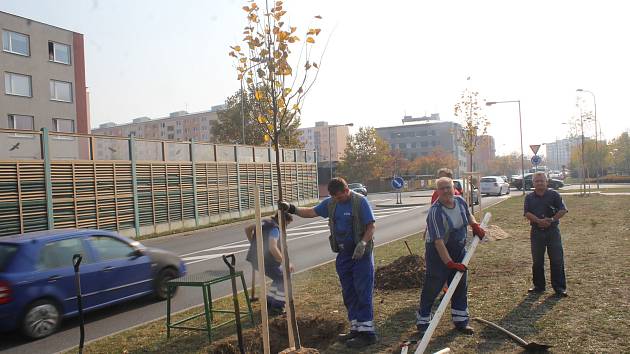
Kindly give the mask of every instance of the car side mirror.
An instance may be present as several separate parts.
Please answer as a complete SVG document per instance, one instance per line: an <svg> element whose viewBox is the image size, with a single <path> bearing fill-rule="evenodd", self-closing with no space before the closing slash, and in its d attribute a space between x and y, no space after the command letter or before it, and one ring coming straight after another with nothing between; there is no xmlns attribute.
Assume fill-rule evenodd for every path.
<svg viewBox="0 0 630 354"><path fill-rule="evenodd" d="M144 254L141 249L135 249L135 250L131 252L129 256L133 258L138 258L144 255Z"/></svg>

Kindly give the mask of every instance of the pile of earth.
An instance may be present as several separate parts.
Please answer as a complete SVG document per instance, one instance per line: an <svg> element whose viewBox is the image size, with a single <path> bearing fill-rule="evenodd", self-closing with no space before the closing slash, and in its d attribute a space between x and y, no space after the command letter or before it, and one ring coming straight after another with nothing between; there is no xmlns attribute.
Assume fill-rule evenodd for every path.
<svg viewBox="0 0 630 354"><path fill-rule="evenodd" d="M487 241L492 241L505 239L510 237L510 234L506 233L502 228L496 225L488 225L487 229L486 230L486 234L485 239L489 240Z"/></svg>
<svg viewBox="0 0 630 354"><path fill-rule="evenodd" d="M421 256L413 254L400 257L391 263L387 265L377 268L375 279L375 288L383 290L414 289L423 287L425 268L425 261Z"/></svg>
<svg viewBox="0 0 630 354"><path fill-rule="evenodd" d="M343 331L345 325L342 321L321 316L313 316L310 315L297 318L301 344L304 348L300 351L295 353L320 353L317 349L310 348L318 348L322 349L327 347L335 340L337 335ZM269 319L269 325L270 349L271 353L278 353L289 347L287 335L287 324L286 315ZM263 353L262 334L262 327L259 325L254 328L247 329L243 331L244 348L246 353ZM240 354L237 337L235 335L217 342L210 348L209 352L220 354Z"/></svg>

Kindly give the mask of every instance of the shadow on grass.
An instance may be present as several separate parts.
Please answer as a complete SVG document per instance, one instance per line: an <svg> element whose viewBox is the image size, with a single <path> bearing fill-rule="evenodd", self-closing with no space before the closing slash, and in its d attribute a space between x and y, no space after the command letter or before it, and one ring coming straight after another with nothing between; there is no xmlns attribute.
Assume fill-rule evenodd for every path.
<svg viewBox="0 0 630 354"><path fill-rule="evenodd" d="M527 341L529 337L536 335L541 330L534 325L539 320L559 302L560 298L552 294L541 300L543 294L528 294L519 304L496 323L500 326L517 335ZM507 335L497 330L478 323L480 325L485 327L478 335L483 341L478 344L476 350L478 352L490 352L496 350L500 347L507 341L512 341ZM492 321L493 319L486 319Z"/></svg>
<svg viewBox="0 0 630 354"><path fill-rule="evenodd" d="M416 338L408 338L407 334L411 325L415 326L415 312L418 306L414 304L402 308L388 316L387 320L376 329L380 340L375 344L362 349L362 350L348 348L342 343L337 342L322 350L322 353L377 353L388 352L388 349L399 348L399 344L407 340Z"/></svg>
<svg viewBox="0 0 630 354"><path fill-rule="evenodd" d="M206 352L213 344L236 334L236 324L232 323L225 326L212 330L212 343L208 338L207 332L176 329L171 329L171 335L169 339L166 338L166 332L164 329L164 335L160 337L157 341L127 350L127 354L154 353L171 353L175 354L193 352ZM248 318L243 318L241 321L243 332L250 330L260 324L260 317L259 312L254 311L254 326ZM205 327L205 321L193 321L189 326L198 327Z"/></svg>

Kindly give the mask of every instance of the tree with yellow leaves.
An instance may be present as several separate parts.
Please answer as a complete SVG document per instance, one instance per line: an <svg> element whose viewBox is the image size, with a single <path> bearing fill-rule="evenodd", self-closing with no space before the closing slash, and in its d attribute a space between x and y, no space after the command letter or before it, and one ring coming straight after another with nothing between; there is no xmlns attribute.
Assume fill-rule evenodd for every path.
<svg viewBox="0 0 630 354"><path fill-rule="evenodd" d="M283 201L283 193L280 163L280 144L288 126L299 116L304 99L316 80L320 63L311 60L316 40L321 32L320 28L310 27L301 39L297 34L297 28L288 25L285 19L287 12L283 7L283 1L270 2L266 0L262 9L255 1L243 6L248 22L243 31L242 45L234 45L228 54L236 60L237 77L245 91L254 97L249 119L255 120L265 132L264 142L270 141L275 149L278 198L278 202ZM289 342L291 347L301 348L298 332L290 273L288 249L285 224L282 220L280 227L285 279L285 293L287 301L287 319L289 327ZM320 16L315 16L314 21L322 20ZM299 54L296 62L293 56ZM294 49L299 48L299 52Z"/></svg>

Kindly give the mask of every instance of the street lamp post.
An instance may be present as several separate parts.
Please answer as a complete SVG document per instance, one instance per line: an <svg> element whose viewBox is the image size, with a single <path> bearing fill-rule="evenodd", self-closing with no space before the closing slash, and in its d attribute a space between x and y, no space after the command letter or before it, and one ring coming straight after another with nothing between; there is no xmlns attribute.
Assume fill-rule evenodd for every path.
<svg viewBox="0 0 630 354"><path fill-rule="evenodd" d="M596 184L598 189L600 188L599 179L600 168L599 167L600 165L598 157L598 134L597 119L596 100L595 95L592 91L581 89L577 89L576 92L585 92L590 93L593 99L594 116L595 132L595 149L596 177L595 175L596 180ZM601 134L601 129L600 132Z"/></svg>
<svg viewBox="0 0 630 354"><path fill-rule="evenodd" d="M329 125L328 128L328 133L329 153L329 161L330 175L330 179L334 178L333 177L332 153L331 131L331 128L334 128L344 126L352 127L354 123L346 123L348 124L334 125Z"/></svg>
<svg viewBox="0 0 630 354"><path fill-rule="evenodd" d="M507 103L518 103L519 121L520 142L521 154L521 166L522 188L522 192L525 196L525 189L524 166L524 161L523 142L522 125L521 104L521 100L510 100L506 101L492 101L486 102L486 106L491 106L496 104Z"/></svg>

